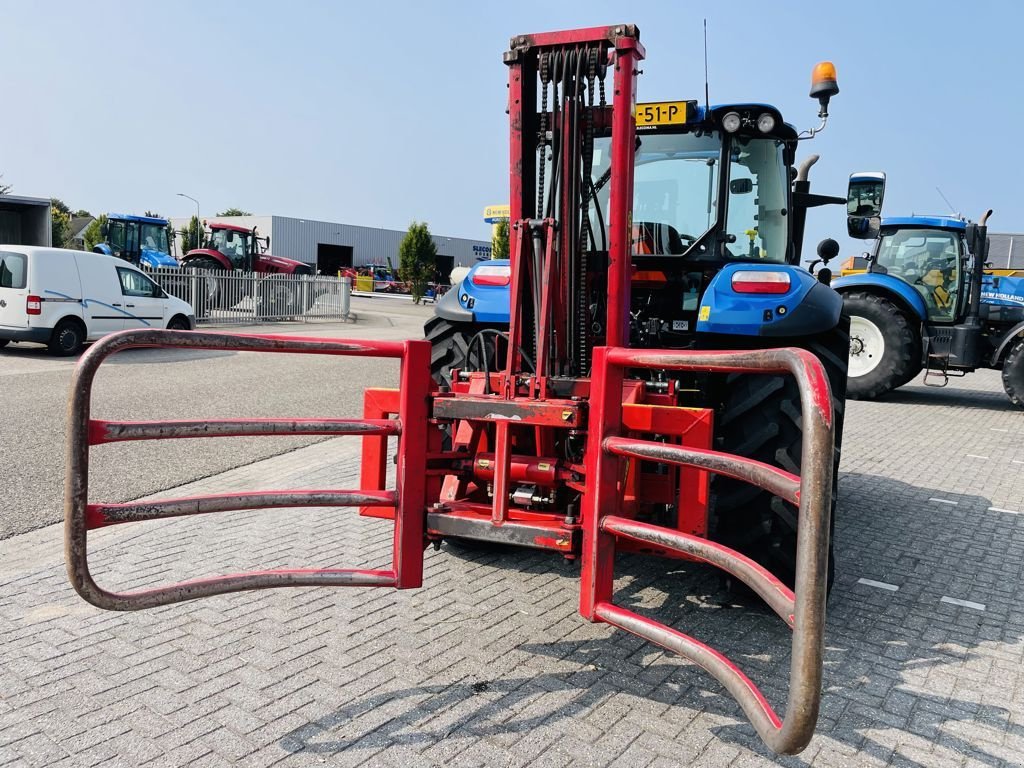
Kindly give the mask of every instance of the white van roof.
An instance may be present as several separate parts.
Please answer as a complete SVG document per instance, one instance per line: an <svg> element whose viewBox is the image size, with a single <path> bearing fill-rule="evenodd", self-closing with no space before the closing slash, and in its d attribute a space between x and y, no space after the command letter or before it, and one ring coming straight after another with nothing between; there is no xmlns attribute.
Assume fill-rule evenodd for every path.
<svg viewBox="0 0 1024 768"><path fill-rule="evenodd" d="M44 259L66 257L70 255L80 258L84 256L95 259L116 262L118 266L133 266L128 262L115 256L87 251L39 246L34 246L10 244L0 244L0 251L20 253L33 258L40 258Z"/></svg>

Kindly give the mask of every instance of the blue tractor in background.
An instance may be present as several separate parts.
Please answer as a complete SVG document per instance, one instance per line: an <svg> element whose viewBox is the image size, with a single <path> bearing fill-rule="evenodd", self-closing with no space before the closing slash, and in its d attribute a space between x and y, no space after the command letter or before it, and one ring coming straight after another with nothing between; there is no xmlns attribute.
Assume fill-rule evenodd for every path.
<svg viewBox="0 0 1024 768"><path fill-rule="evenodd" d="M1024 265L995 269L988 261L987 221L992 212L986 212L977 223L953 216L920 216L880 218L885 179L883 173L861 174L852 176L848 204L848 228L851 236L874 241L863 271L846 271L831 286L842 295L851 326L848 396L859 399L873 399L902 386L924 371L924 384L943 387L949 380L979 369L1001 369L1004 388L1013 403L1024 408Z"/></svg>
<svg viewBox="0 0 1024 768"><path fill-rule="evenodd" d="M849 348L848 323L827 267L814 275L800 265L807 210L815 206L846 203L845 198L811 194L808 173L818 156L796 163L797 146L825 126L829 97L838 92L833 65L823 62L813 74L811 96L819 99L821 127L800 135L771 105L750 103L704 106L692 101L637 104L631 226L632 264L629 304L629 347L671 349L744 349L802 347L816 354L827 372L836 415L834 477L838 467ZM799 472L803 437L796 380L783 376L697 374L687 377L666 376L647 385L681 399L680 404L715 409L715 447ZM592 145L582 149L588 161L581 177L564 179L549 157L540 158L534 171L539 190L547 183L579 185L582 202L579 260L566 259L573 310L555 324L566 329L565 345L571 352L562 375L590 376L589 350L604 343L607 292L594 277L606 271L611 149L606 131L596 125ZM510 260L480 261L438 301L424 333L432 343L432 375L442 389L470 379L469 372L504 369L507 353L511 281ZM794 574L795 512L782 499L725 476L713 479L715 536L777 573ZM826 260L839 254L837 241L828 238L818 245L818 256ZM538 259L541 246L525 237L521 259ZM528 362L537 353L531 341L520 351ZM530 290L543 291L541 280Z"/></svg>
<svg viewBox="0 0 1024 768"><path fill-rule="evenodd" d="M104 241L94 246L93 251L119 257L137 266L148 269L179 267L179 262L172 256L170 245L172 234L169 222L163 218L110 213L103 231Z"/></svg>

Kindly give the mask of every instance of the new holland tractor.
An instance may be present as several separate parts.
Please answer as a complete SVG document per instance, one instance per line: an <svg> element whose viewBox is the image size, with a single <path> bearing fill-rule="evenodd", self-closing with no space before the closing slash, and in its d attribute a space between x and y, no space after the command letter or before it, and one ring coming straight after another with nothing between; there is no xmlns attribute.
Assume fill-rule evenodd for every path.
<svg viewBox="0 0 1024 768"><path fill-rule="evenodd" d="M880 173L862 173L851 176L847 224L850 236L873 239L873 247L860 269L852 262L831 285L842 294L851 322L851 339L848 396L857 399L874 399L902 386L924 371L924 384L944 387L951 377L960 377L979 369L1000 369L1004 388L1013 403L1024 408L1024 271L998 268L988 262L987 221L992 212L985 212L976 223L954 216L919 216L880 218L886 177Z"/></svg>
<svg viewBox="0 0 1024 768"><path fill-rule="evenodd" d="M508 51L510 142L510 260L477 265L429 329L429 340L386 341L137 331L108 336L83 355L72 384L65 513L68 577L81 596L106 610L134 610L243 590L290 586L421 587L426 545L473 541L534 548L580 565L580 612L586 620L613 625L694 662L722 683L772 751L798 753L811 739L820 703L826 597L833 566L831 540L849 338L839 295L798 265L806 210L834 200L810 194L805 171L793 169L800 136L771 105L747 103L710 107L686 100L636 105L636 85L644 52L636 26L619 25L513 37ZM90 418L91 381L104 358L122 349L142 346L400 358L399 387L366 389L363 419L213 419L154 422L111 421ZM99 586L88 569L88 531L105 526L216 512L300 506L359 506L362 514L394 524L392 560L388 567L259 569L122 593ZM360 487L261 491L111 504L89 500L89 449L121 440L288 435L360 435L363 445ZM684 560L709 564L758 597L792 630L787 703L782 715L735 664L705 642L625 606L614 588L617 552ZM816 66L811 86L824 125L829 100L838 90L832 65ZM485 313L487 290L505 295L504 323ZM825 241L821 254L835 256L835 241Z"/></svg>
<svg viewBox="0 0 1024 768"><path fill-rule="evenodd" d="M243 297L236 282L216 273L239 271L245 273L255 273L267 276L260 279L255 299L259 313L264 316L298 316L310 308L312 298L307 296L304 303L302 292L287 280L274 279L274 275L313 275L312 267L299 261L269 254L270 237L260 237L255 227L249 228L233 224L212 222L201 246L186 253L181 260L181 266L205 271L199 295L195 302L197 311L205 315L210 309L227 307L236 303Z"/></svg>
<svg viewBox="0 0 1024 768"><path fill-rule="evenodd" d="M168 220L156 217L109 213L103 232L104 241L92 247L94 252L117 256L137 266L149 269L178 267L180 263L171 255L170 240L172 232Z"/></svg>

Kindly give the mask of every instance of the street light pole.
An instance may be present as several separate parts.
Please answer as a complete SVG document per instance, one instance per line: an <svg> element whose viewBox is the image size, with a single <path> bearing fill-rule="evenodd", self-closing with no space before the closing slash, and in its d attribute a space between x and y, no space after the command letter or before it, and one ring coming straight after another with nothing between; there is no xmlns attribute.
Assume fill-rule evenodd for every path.
<svg viewBox="0 0 1024 768"><path fill-rule="evenodd" d="M182 193L176 193L177 195L190 200L196 204L197 234L196 248L202 247L201 239L202 227L200 216L200 210L199 201L189 195Z"/></svg>

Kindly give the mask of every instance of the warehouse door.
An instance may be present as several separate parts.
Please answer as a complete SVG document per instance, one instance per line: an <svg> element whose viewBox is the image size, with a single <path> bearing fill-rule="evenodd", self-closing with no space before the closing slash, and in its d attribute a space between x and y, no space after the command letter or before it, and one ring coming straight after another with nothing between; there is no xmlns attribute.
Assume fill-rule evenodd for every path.
<svg viewBox="0 0 1024 768"><path fill-rule="evenodd" d="M353 267L353 246L318 243L317 248L317 272L324 275L337 276L341 270Z"/></svg>

